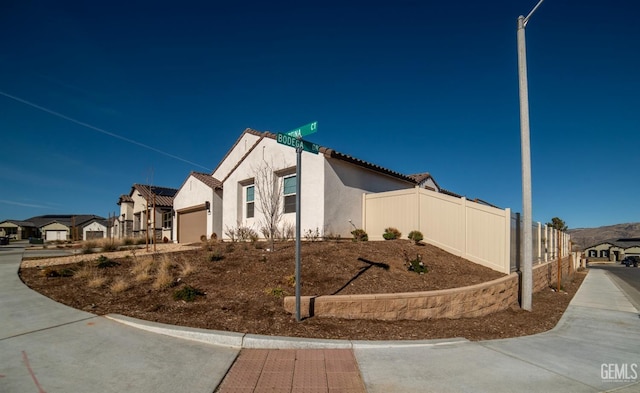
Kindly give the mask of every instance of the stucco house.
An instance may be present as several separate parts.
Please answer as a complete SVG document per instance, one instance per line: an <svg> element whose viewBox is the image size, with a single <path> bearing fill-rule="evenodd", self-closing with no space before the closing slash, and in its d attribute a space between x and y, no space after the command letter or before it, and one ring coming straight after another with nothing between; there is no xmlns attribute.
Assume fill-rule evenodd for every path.
<svg viewBox="0 0 640 393"><path fill-rule="evenodd" d="M11 238L19 240L23 239L27 239L31 237L39 237L39 230L37 226L32 222L28 221L12 220L6 220L1 222L0 223L0 237L6 236Z"/></svg>
<svg viewBox="0 0 640 393"><path fill-rule="evenodd" d="M173 188L140 184L134 184L128 194L121 195L118 201L120 208L120 215L113 220L112 227L112 236L116 238L135 237L146 237L147 231L155 233L155 238L161 242L165 237L172 241L173 214L173 200L175 195L178 190Z"/></svg>
<svg viewBox="0 0 640 393"><path fill-rule="evenodd" d="M619 239L612 239L589 247L585 249L584 254L587 257L588 261L620 261L629 256L640 256L640 238L621 238Z"/></svg>
<svg viewBox="0 0 640 393"><path fill-rule="evenodd" d="M0 225L0 236L3 232L7 235L16 239L41 238L48 241L84 240L107 237L107 224L105 218L95 215L72 215L66 214L64 215L45 215L32 217L24 221L10 220L3 221Z"/></svg>
<svg viewBox="0 0 640 393"><path fill-rule="evenodd" d="M280 222L281 231L295 226L296 172L296 153L294 148L277 143L275 134L246 129L209 176L213 178L208 186L203 179L204 174L190 174L178 192L174 225L178 229L173 239L182 242L180 233L186 233L186 228L180 229L190 218L187 214L198 211L200 216L199 227L203 235L209 237L214 233L220 238L229 239L229 230L239 227L251 228L262 237L266 221L265 212L261 202L266 199L264 190L271 196L276 195L282 214ZM301 174L301 231L318 231L320 236L337 235L348 238L353 228L362 226L362 206L363 194L419 187L439 191L439 187L430 174L405 175L321 146L318 154L303 152ZM202 221L204 207L208 207L206 233ZM187 238L193 240L195 233Z"/></svg>
<svg viewBox="0 0 640 393"><path fill-rule="evenodd" d="M222 212L222 183L209 174L194 171L189 174L176 194L173 201L174 213L173 238L178 242L183 243L199 242L201 236L210 237L213 232L217 235L222 234L222 214L213 214L213 212Z"/></svg>

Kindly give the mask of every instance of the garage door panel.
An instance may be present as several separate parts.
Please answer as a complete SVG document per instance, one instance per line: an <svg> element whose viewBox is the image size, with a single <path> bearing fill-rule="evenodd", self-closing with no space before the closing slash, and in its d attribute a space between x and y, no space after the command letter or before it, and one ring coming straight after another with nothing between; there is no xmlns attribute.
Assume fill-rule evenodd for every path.
<svg viewBox="0 0 640 393"><path fill-rule="evenodd" d="M183 243L199 242L202 235L206 235L206 227L207 213L206 209L183 213L179 213L178 220L178 242Z"/></svg>

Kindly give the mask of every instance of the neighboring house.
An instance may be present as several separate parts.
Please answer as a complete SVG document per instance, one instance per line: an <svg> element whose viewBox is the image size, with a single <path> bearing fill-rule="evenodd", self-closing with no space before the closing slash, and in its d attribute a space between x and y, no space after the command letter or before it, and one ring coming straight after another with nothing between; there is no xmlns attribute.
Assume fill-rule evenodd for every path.
<svg viewBox="0 0 640 393"><path fill-rule="evenodd" d="M585 249L584 254L588 259L588 261L619 261L628 256L640 256L640 238L621 238L619 239L612 239L589 247Z"/></svg>
<svg viewBox="0 0 640 393"><path fill-rule="evenodd" d="M222 236L222 214L212 214L216 211L222 212L222 183L208 174L197 172L191 172L175 195L173 203L174 212L173 239L181 243L199 242L202 235L209 238L213 235Z"/></svg>
<svg viewBox="0 0 640 393"><path fill-rule="evenodd" d="M44 225L39 228L42 234L42 238L46 241L65 241L71 239L71 232L70 223L68 224L63 223L57 220L54 220Z"/></svg>
<svg viewBox="0 0 640 393"><path fill-rule="evenodd" d="M175 194L179 190L172 188L139 184L134 184L129 194L120 196L118 203L120 206L120 215L117 219L113 221L112 233L114 237L118 238L133 237L142 237L146 236L147 231L154 231L156 240L161 240L166 237L168 240L172 240L173 213L173 201Z"/></svg>
<svg viewBox="0 0 640 393"><path fill-rule="evenodd" d="M266 220L261 204L259 188L264 176L259 176L261 169L268 168L273 177L272 187L280 195L281 230L294 227L296 204L296 153L294 148L277 143L275 134L247 129L241 135L212 173L214 187L222 192L222 203L216 203L215 198L207 199L212 191L202 192L202 197L186 196L198 177L191 175L180 189L180 211L185 212L200 210L209 201L212 231L205 234L209 237L214 231L220 238L229 238L228 230L240 227L250 227L262 236ZM419 187L439 191L439 187L429 173L408 176L327 148L322 147L319 154L303 152L301 174L301 232L318 230L320 236L336 236L349 237L354 227L362 227L362 208L363 194ZM196 190L204 190L204 186L198 185ZM177 240L182 241L178 235Z"/></svg>
<svg viewBox="0 0 640 393"><path fill-rule="evenodd" d="M35 216L23 221L7 220L0 223L0 234L2 230L8 235L17 239L40 238L49 241L55 241L78 240L86 239L84 233L87 226L93 224L93 226L87 231L92 238L106 237L106 220L102 217L95 215L45 215L41 216Z"/></svg>
<svg viewBox="0 0 640 393"><path fill-rule="evenodd" d="M13 239L21 240L22 239L27 239L31 237L39 237L39 231L35 224L29 221L10 220L6 220L0 223L0 236L7 236Z"/></svg>
<svg viewBox="0 0 640 393"><path fill-rule="evenodd" d="M108 233L108 225L106 220L94 218L86 222L79 226L82 232L82 240L90 240L99 239L107 237Z"/></svg>

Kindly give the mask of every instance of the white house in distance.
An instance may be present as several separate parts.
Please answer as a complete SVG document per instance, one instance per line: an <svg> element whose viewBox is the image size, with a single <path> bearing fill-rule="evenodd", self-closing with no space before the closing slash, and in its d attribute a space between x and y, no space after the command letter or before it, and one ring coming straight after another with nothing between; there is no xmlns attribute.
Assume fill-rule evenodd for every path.
<svg viewBox="0 0 640 393"><path fill-rule="evenodd" d="M191 233L185 228L180 230L180 219L184 224L189 222L188 213L198 211L202 218L202 209L208 205L211 211L206 233L200 234L209 237L214 233L220 238L227 238L227 229L241 226L250 227L260 234L265 221L264 213L260 208L256 186L261 180L255 176L267 165L276 176L275 186L282 191L281 205L283 213L280 226L295 226L296 153L294 148L277 143L275 134L246 129L231 148L210 176L214 178L214 190L202 180L202 174L189 176L178 192L176 197L180 202L175 204L176 214L174 225L178 227L175 238L178 242L193 241L193 235L182 238L181 233ZM408 176L338 152L332 149L321 147L319 154L304 152L302 161L301 206L301 232L318 230L320 236L337 235L348 238L354 227L362 227L362 208L363 194L421 187L439 191L439 186L429 174ZM217 199L221 195L221 202Z"/></svg>

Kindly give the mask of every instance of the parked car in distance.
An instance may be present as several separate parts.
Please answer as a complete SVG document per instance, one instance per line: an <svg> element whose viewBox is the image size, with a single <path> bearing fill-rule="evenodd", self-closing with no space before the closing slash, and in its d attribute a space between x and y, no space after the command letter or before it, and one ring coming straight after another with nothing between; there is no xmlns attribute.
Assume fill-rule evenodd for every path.
<svg viewBox="0 0 640 393"><path fill-rule="evenodd" d="M634 256L628 256L622 260L622 264L623 264L627 267L632 267L630 266L637 267L638 267L640 257Z"/></svg>

